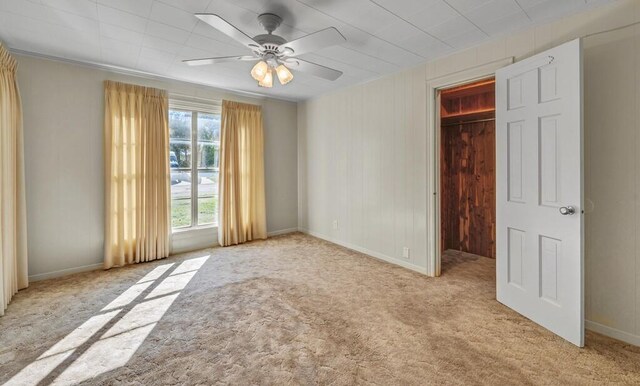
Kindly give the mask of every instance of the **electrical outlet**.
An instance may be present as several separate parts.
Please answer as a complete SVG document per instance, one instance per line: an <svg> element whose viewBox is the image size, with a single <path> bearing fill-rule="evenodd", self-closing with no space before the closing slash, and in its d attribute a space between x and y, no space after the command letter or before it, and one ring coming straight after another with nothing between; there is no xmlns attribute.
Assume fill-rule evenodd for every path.
<svg viewBox="0 0 640 386"><path fill-rule="evenodd" d="M333 229L336 230L338 229L338 222L339 221L335 220L333 222Z"/></svg>
<svg viewBox="0 0 640 386"><path fill-rule="evenodd" d="M408 259L409 259L410 255L410 249L407 247L403 247L402 256L403 258Z"/></svg>

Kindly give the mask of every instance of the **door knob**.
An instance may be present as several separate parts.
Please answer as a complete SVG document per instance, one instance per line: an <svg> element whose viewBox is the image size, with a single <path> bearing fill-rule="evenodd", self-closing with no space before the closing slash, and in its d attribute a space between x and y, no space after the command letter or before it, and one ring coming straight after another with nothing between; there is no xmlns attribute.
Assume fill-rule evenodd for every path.
<svg viewBox="0 0 640 386"><path fill-rule="evenodd" d="M564 207L560 207L559 210L562 215L571 215L575 214L575 208L571 206L568 206Z"/></svg>

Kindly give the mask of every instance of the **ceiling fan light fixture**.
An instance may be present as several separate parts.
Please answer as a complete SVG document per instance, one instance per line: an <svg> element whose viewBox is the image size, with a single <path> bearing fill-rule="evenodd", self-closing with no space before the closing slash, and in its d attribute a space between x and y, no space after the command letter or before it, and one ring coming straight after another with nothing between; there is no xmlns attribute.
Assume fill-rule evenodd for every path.
<svg viewBox="0 0 640 386"><path fill-rule="evenodd" d="M251 76L256 80L261 83L263 80L270 71L269 67L266 62L261 60L252 68L251 72Z"/></svg>
<svg viewBox="0 0 640 386"><path fill-rule="evenodd" d="M276 69L276 73L279 80L282 85L284 85L288 83L293 79L293 75L287 67L282 64L280 64Z"/></svg>
<svg viewBox="0 0 640 386"><path fill-rule="evenodd" d="M258 16L258 20L267 32L251 37L218 15L211 13L198 13L194 15L200 20L249 49L254 55L216 57L182 60L189 65L205 65L228 62L245 61L257 62L252 68L250 74L262 87L273 87L274 79L276 75L282 85L288 84L293 78L289 68L293 68L297 71L310 74L331 81L338 79L343 73L334 69L297 58L300 55L332 46L342 44L347 40L335 27L329 27L298 38L290 41L273 33L283 21L281 17L271 13L264 13Z"/></svg>
<svg viewBox="0 0 640 386"><path fill-rule="evenodd" d="M262 87L269 88L273 87L273 77L272 72L270 68L269 67L265 75L261 81L259 81L258 85Z"/></svg>

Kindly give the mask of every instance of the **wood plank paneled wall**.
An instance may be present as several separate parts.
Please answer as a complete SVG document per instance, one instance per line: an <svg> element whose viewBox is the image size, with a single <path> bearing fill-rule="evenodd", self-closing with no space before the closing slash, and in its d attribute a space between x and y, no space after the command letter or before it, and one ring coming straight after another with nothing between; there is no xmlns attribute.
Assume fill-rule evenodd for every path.
<svg viewBox="0 0 640 386"><path fill-rule="evenodd" d="M329 94L301 103L298 112L299 174L299 229L316 236L420 272L425 272L427 265L427 246L426 239L428 195L427 190L427 125L425 67L421 66L411 70ZM409 248L408 257L403 257L404 247Z"/></svg>
<svg viewBox="0 0 640 386"><path fill-rule="evenodd" d="M632 80L640 78L640 25L596 35L592 34L640 21L640 0L618 0L602 6L602 1L591 1L595 8L591 11L566 17L554 22L515 32L430 62L423 66L300 102L298 112L299 228L375 255L396 256L395 264L409 261L424 270L427 264L427 251L433 247L428 241L430 212L428 208L433 192L427 190L427 184L433 177L425 163L432 151L427 140L427 101L425 82L512 56L517 61L575 38L584 37L585 103L585 263L586 315L588 328L640 345L640 189L640 82ZM393 173L381 173L377 167L368 167L383 155L391 160L405 159L406 174L400 164L392 163ZM335 151L335 145L345 143L347 161L340 163L334 161L341 153ZM407 293L407 301L422 301L429 293ZM401 255L404 244L411 247L410 259L402 260ZM380 201L378 192L393 189L393 195ZM374 216L391 205L393 215ZM331 219L340 220L337 231L331 228ZM393 129L391 141L380 134ZM338 193L334 187L347 184ZM390 119L382 121L377 112ZM401 221L403 216L414 221ZM413 206L400 205L412 201ZM407 184L398 184L405 177ZM343 178L344 168L350 170Z"/></svg>
<svg viewBox="0 0 640 386"><path fill-rule="evenodd" d="M495 121L491 120L494 116L494 83L484 83L472 90L467 86L463 89L452 90L442 93L441 160L441 240L442 250L453 249L495 258Z"/></svg>

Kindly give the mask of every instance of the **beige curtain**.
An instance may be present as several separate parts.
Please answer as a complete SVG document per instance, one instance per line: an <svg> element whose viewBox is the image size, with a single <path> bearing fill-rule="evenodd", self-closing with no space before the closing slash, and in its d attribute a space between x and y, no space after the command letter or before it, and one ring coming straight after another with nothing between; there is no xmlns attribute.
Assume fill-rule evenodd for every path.
<svg viewBox="0 0 640 386"><path fill-rule="evenodd" d="M169 256L170 231L169 184L170 177L169 158L168 100L167 91L109 81L105 81L105 218L105 268L159 259Z"/></svg>
<svg viewBox="0 0 640 386"><path fill-rule="evenodd" d="M257 239L263 239L267 238L266 225L263 147L263 128L261 107L253 105L227 101L223 101L221 123L220 169L219 186L219 225L218 229L220 245L225 246L242 243L246 241Z"/></svg>
<svg viewBox="0 0 640 386"><path fill-rule="evenodd" d="M13 295L19 290L28 286L25 194L24 173L22 112L21 101L17 85L16 76L17 62L0 43L0 315L3 315L5 310Z"/></svg>

